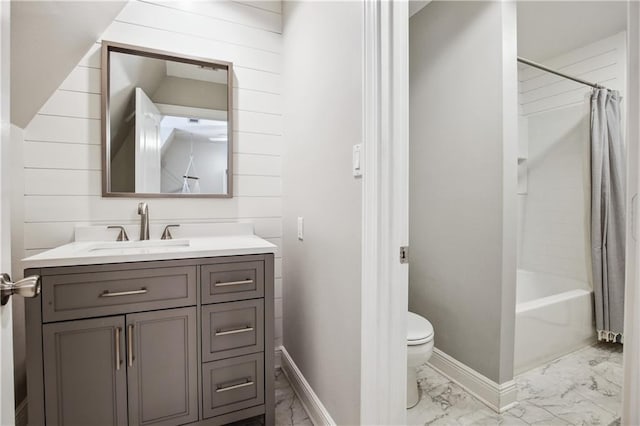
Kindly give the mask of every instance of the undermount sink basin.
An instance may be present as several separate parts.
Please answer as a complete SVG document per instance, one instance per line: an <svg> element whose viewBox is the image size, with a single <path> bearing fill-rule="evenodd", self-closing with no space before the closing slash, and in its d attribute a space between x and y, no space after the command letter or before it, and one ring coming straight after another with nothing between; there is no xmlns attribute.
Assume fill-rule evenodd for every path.
<svg viewBox="0 0 640 426"><path fill-rule="evenodd" d="M143 249L162 249L164 248L175 249L179 247L189 247L191 242L187 239L173 239L169 240L144 240L132 241L110 242L98 242L86 251L93 252L101 251L104 252L130 250L137 251Z"/></svg>

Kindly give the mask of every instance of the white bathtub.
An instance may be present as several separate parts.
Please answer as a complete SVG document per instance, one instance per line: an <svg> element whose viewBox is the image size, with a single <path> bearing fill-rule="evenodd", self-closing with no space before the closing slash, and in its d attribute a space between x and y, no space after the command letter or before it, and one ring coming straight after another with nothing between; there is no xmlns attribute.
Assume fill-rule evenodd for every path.
<svg viewBox="0 0 640 426"><path fill-rule="evenodd" d="M517 281L514 368L516 375L568 353L596 342L593 307L593 294L587 282L532 271L518 270Z"/></svg>

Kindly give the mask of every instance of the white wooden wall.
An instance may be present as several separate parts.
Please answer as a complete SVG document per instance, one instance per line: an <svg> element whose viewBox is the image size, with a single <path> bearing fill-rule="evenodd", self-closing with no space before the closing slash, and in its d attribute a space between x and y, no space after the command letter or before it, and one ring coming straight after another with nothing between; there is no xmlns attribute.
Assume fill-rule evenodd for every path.
<svg viewBox="0 0 640 426"><path fill-rule="evenodd" d="M281 74L281 2L243 2L221 1L212 2L132 0L103 34L102 39L159 49L189 55L234 62L234 194L232 199L199 199L195 200L149 199L151 223L176 223L249 221L254 223L258 235L280 246L282 234L281 167L281 146L282 124L280 78ZM79 224L110 224L137 223L137 199L110 199L101 197L100 70L100 43L97 42L24 130L24 255L30 255L72 241L74 225ZM282 333L282 252L276 254L276 345L280 345Z"/></svg>
<svg viewBox="0 0 640 426"><path fill-rule="evenodd" d="M626 33L624 32L603 39L554 58L542 61L548 67L585 80L599 83L609 88L618 90L624 95L626 86ZM576 105L583 103L587 94L591 91L591 87L524 65L520 65L519 76L519 101L521 114L526 116L559 108Z"/></svg>

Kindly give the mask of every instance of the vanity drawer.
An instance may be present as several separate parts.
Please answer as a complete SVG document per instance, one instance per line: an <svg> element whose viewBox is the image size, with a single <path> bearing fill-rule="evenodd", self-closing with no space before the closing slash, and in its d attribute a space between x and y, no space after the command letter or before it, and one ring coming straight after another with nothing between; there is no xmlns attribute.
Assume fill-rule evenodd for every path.
<svg viewBox="0 0 640 426"><path fill-rule="evenodd" d="M264 297L264 261L251 261L249 262L243 262L205 265L201 267L202 293L202 303L213 303L258 298Z"/></svg>
<svg viewBox="0 0 640 426"><path fill-rule="evenodd" d="M140 311L196 305L196 266L190 266L147 269L142 269L43 276L42 281L43 322L48 322L80 318L94 317Z"/></svg>
<svg viewBox="0 0 640 426"><path fill-rule="evenodd" d="M264 351L264 303L262 299L231 302L202 306L202 361L211 361Z"/></svg>
<svg viewBox="0 0 640 426"><path fill-rule="evenodd" d="M262 404L264 403L264 358L262 353L254 354L207 363L202 365L203 383L203 417L208 418Z"/></svg>

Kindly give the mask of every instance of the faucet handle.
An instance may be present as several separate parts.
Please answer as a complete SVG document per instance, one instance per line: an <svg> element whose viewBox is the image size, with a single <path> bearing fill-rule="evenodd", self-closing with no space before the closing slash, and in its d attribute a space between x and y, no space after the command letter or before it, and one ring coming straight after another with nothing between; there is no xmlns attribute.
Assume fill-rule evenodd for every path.
<svg viewBox="0 0 640 426"><path fill-rule="evenodd" d="M170 225L166 225L162 234L161 239L162 240L169 240L173 238L171 234L170 229L172 227L180 227L180 225L178 224L168 224Z"/></svg>
<svg viewBox="0 0 640 426"><path fill-rule="evenodd" d="M116 241L130 241L125 228L123 227L125 226L115 225L111 225L106 227L109 229L120 229L120 231L116 239Z"/></svg>

